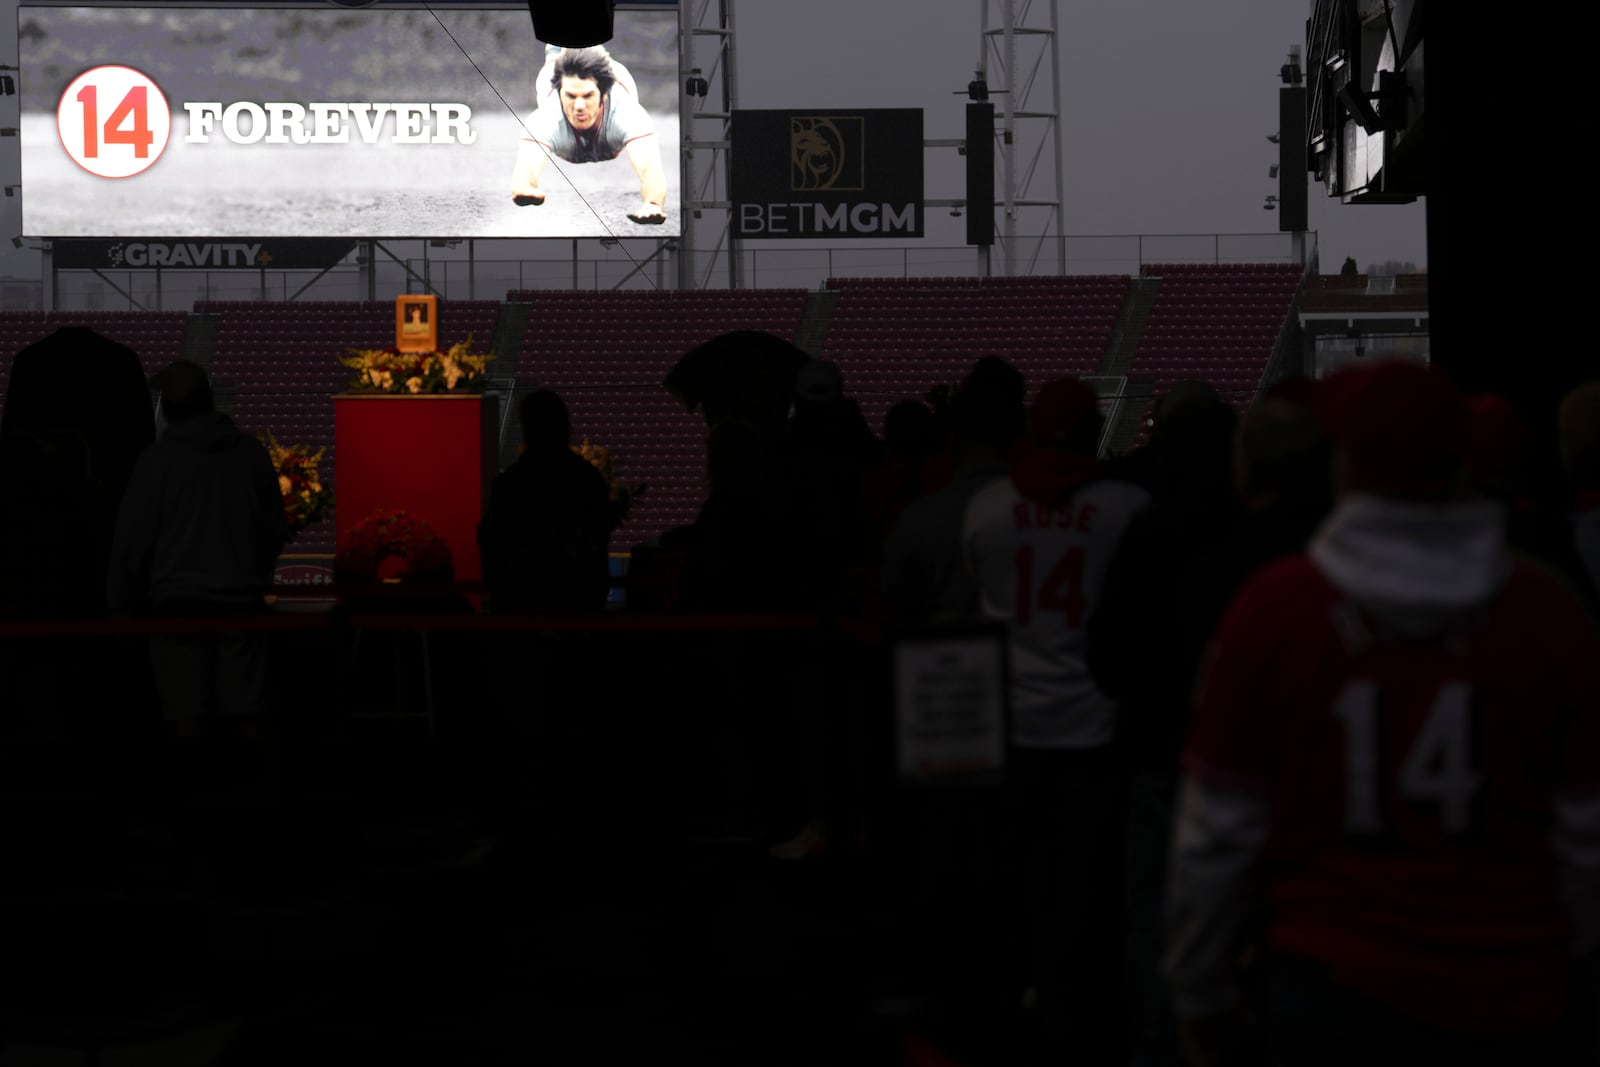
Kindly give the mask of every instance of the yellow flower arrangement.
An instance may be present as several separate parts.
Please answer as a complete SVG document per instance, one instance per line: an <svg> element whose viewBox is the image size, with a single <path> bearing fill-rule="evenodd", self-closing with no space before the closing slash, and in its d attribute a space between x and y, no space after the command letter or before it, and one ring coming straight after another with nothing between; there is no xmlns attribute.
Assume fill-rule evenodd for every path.
<svg viewBox="0 0 1600 1067"><path fill-rule="evenodd" d="M573 451L594 466L604 477L610 487L614 498L622 487L618 483L614 461L610 451L605 445L592 444L586 436L580 446L574 446Z"/></svg>
<svg viewBox="0 0 1600 1067"><path fill-rule="evenodd" d="M394 348L376 349L350 349L351 356L340 357L340 364L358 373L350 384L351 390L413 395L479 390L484 384L487 364L495 358L491 355L471 353L471 336L465 341L456 343L448 349L431 352L401 352Z"/></svg>
<svg viewBox="0 0 1600 1067"><path fill-rule="evenodd" d="M607 483L616 521L620 523L626 519L633 501L645 493L647 485L627 486L622 482L618 473L618 465L612 453L606 446L591 443L586 436L580 446L572 446L572 450L596 468Z"/></svg>
<svg viewBox="0 0 1600 1067"><path fill-rule="evenodd" d="M284 507L288 535L291 540L306 527L327 517L333 502L333 493L320 478L318 465L326 450L322 447L313 452L305 445L282 445L269 430L265 430L263 441L278 477L278 483Z"/></svg>

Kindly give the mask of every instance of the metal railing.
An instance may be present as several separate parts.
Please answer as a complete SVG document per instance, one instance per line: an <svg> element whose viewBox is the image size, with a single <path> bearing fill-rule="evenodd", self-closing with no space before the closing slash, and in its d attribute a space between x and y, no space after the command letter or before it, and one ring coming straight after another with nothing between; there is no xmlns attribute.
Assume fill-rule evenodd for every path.
<svg viewBox="0 0 1600 1067"><path fill-rule="evenodd" d="M677 248L652 241L553 243L537 247L540 254L521 258L487 258L479 253L491 242L480 241L471 257L465 247L435 249L420 241L383 241L393 258L378 255L368 272L353 260L326 272L306 270L59 270L42 286L58 310L189 310L198 300L365 300L370 292L382 299L399 293L431 290L445 300L497 300L516 289L642 289L675 287L680 273ZM747 241L738 252L747 288L822 288L830 277L928 277L977 276L983 272L977 249L967 246L897 245L863 242L850 246L796 247L772 241L762 247ZM1145 266L1158 263L1307 263L1314 254L1315 235L1273 234L1163 234L1079 235L1065 237L1065 275L1138 275ZM726 278L726 249L696 255L693 278Z"/></svg>

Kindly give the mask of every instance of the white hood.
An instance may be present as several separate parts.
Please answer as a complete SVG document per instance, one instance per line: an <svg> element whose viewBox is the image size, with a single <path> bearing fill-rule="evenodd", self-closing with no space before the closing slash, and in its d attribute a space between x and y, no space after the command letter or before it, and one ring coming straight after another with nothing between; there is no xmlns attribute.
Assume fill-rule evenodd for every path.
<svg viewBox="0 0 1600 1067"><path fill-rule="evenodd" d="M1497 502L1480 500L1440 503L1395 501L1363 494L1350 494L1343 498L1310 541L1309 554L1316 565L1335 586L1401 636L1422 636L1437 633L1460 615L1491 600L1509 575L1510 560L1505 541L1503 509Z"/></svg>

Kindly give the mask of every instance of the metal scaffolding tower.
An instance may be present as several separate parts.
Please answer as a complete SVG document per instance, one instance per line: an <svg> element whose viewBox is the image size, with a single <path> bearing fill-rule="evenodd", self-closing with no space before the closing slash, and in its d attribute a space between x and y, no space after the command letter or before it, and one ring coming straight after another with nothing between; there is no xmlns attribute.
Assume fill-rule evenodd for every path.
<svg viewBox="0 0 1600 1067"><path fill-rule="evenodd" d="M680 113L684 213L677 280L680 288L706 288L721 259L726 264L728 288L741 288L743 283L739 241L733 235L728 186L731 156L730 128L732 112L737 106L733 0L680 0L680 50L683 80Z"/></svg>
<svg viewBox="0 0 1600 1067"><path fill-rule="evenodd" d="M997 98L996 156L1000 171L995 208L1002 212L997 230L1005 275L1066 271L1060 114L1061 85L1058 35L1058 0L980 0L980 48L977 75ZM731 159L730 120L738 105L735 57L734 0L681 0L679 7L683 82L680 111L685 219L679 247L678 284L683 288L706 287L721 265L730 289L744 285L740 241L734 236L728 186Z"/></svg>
<svg viewBox="0 0 1600 1067"><path fill-rule="evenodd" d="M1035 274L1049 247L1054 246L1054 273L1066 273L1062 167L1063 155L1060 127L1061 89L1057 0L980 0L981 24L978 79L988 83L990 93L997 96L996 155L1000 170L997 205L1003 213L997 228L1005 275Z"/></svg>

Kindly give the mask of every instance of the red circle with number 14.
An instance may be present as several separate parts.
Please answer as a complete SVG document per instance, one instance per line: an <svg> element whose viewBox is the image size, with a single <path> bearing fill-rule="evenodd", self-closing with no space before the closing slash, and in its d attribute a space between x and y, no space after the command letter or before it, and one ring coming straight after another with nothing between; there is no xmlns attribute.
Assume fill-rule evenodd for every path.
<svg viewBox="0 0 1600 1067"><path fill-rule="evenodd" d="M166 97L150 77L132 68L112 65L93 68L71 82L61 96L57 111L58 132L64 149L81 168L100 177L116 179L135 176L150 167L164 151L171 133L171 113Z"/></svg>

